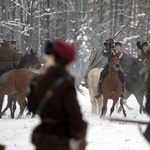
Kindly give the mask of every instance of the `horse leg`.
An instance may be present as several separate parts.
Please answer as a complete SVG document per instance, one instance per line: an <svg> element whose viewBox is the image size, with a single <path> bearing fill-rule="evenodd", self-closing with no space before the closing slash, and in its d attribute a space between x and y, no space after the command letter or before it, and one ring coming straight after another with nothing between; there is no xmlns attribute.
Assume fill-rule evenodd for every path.
<svg viewBox="0 0 150 150"><path fill-rule="evenodd" d="M11 118L14 118L14 114L16 109L16 94L15 96L16 92L15 94L8 95L8 101L7 105L3 111L2 110L2 115L4 115L4 113L8 110L6 109L10 109ZM13 106L13 107L12 108L12 106Z"/></svg>
<svg viewBox="0 0 150 150"><path fill-rule="evenodd" d="M17 101L18 99L18 103L20 107L20 111L18 116L17 119L21 119L23 115L23 113L27 105L25 97L25 95L20 95L22 94L18 93L18 97Z"/></svg>
<svg viewBox="0 0 150 150"><path fill-rule="evenodd" d="M15 114L16 107L16 103L18 96L17 98L17 93L12 94L10 97L11 102L12 100L11 113L11 117L14 118Z"/></svg>
<svg viewBox="0 0 150 150"><path fill-rule="evenodd" d="M132 93L131 93L127 91L125 94L124 101L125 99L124 105L130 110L132 110L132 108L127 105L126 102L128 98L129 98ZM122 106L120 105L117 112L119 112L120 113L122 109Z"/></svg>
<svg viewBox="0 0 150 150"><path fill-rule="evenodd" d="M144 97L142 96L144 96L143 92L135 94L134 94L140 107L139 112L141 115L143 111L144 114L146 111L144 105L143 106L143 101Z"/></svg>
<svg viewBox="0 0 150 150"><path fill-rule="evenodd" d="M101 98L95 99L97 100L98 110L98 114L100 114L102 110L101 111L103 104L103 96L99 97Z"/></svg>
<svg viewBox="0 0 150 150"><path fill-rule="evenodd" d="M6 106L2 112L1 115L5 115L4 114L10 107L10 114L12 111L11 112L12 108L11 110L12 105L12 101L10 99L9 94L7 100L8 101Z"/></svg>
<svg viewBox="0 0 150 150"><path fill-rule="evenodd" d="M16 100L14 100L13 103L11 116L13 119L15 116L16 104Z"/></svg>
<svg viewBox="0 0 150 150"><path fill-rule="evenodd" d="M0 118L2 118L1 112L2 110L3 102L4 96L0 95Z"/></svg>
<svg viewBox="0 0 150 150"><path fill-rule="evenodd" d="M103 105L101 114L100 119L101 117L102 119L103 115L104 117L107 111L107 105L108 99L104 98L106 99L103 99Z"/></svg>
<svg viewBox="0 0 150 150"><path fill-rule="evenodd" d="M120 102L121 108L122 106L123 113L126 118L126 115L127 117L126 112L123 105L124 104L123 100L125 99L121 97Z"/></svg>
<svg viewBox="0 0 150 150"><path fill-rule="evenodd" d="M91 109L92 107L91 111L91 114L96 114L97 112L96 101L93 95L90 93L91 107L92 105Z"/></svg>
<svg viewBox="0 0 150 150"><path fill-rule="evenodd" d="M92 108L91 112L92 114L96 114L96 110L97 110L95 101L90 102L92 103Z"/></svg>
<svg viewBox="0 0 150 150"><path fill-rule="evenodd" d="M113 104L110 110L110 117L114 111L115 106L118 101L119 98L114 98L113 100Z"/></svg>

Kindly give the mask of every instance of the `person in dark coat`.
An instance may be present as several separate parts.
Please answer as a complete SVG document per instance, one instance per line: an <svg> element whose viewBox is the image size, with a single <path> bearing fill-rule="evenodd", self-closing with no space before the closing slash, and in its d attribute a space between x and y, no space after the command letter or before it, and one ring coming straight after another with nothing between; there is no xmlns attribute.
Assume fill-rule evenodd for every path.
<svg viewBox="0 0 150 150"><path fill-rule="evenodd" d="M51 65L44 74L40 75L35 79L31 83L31 91L28 97L28 106L29 110L35 114L38 114L42 122L34 129L32 136L32 142L35 146L37 150L71 150L70 146L74 145L70 143L75 143L74 146L79 147L79 150L84 150L86 141L85 141L87 126L87 122L82 119L82 114L78 102L75 88L74 83L74 79L68 71L69 68L76 57L75 44L70 44L60 40L53 42L47 42L45 49L45 53L49 58ZM49 98L48 94L46 97L48 101L43 106L43 102L48 89L53 93ZM51 86L57 83L60 78L62 81L53 92L51 91L52 87ZM42 104L42 109L40 108Z"/></svg>
<svg viewBox="0 0 150 150"><path fill-rule="evenodd" d="M17 61L18 63L19 58L20 58L16 51L17 50L15 50L11 48L10 49L10 45L8 41L4 40L1 44L0 49L0 76L4 73L10 70L14 69L14 65L15 65Z"/></svg>
<svg viewBox="0 0 150 150"><path fill-rule="evenodd" d="M150 41L145 41L143 42L139 41L136 43L137 47L141 52L139 56L139 58L143 61L144 60L146 56L145 52L145 48L146 50L149 45L150 47Z"/></svg>
<svg viewBox="0 0 150 150"><path fill-rule="evenodd" d="M102 55L104 47L106 49L110 48L114 46L114 40L112 38L108 38L104 43L104 46L101 46L101 48L98 48L94 50L93 49L90 56L89 63L87 69L83 78L84 78L84 81L81 82L81 85L86 87L87 88L88 88L87 77L89 72L94 68L103 68L107 63L107 58Z"/></svg>
<svg viewBox="0 0 150 150"><path fill-rule="evenodd" d="M142 78L143 82L145 79L145 74L148 70L149 72L150 66L150 41L146 41L142 43L143 42L138 41L136 44L138 49L141 51L140 55L137 57L140 58L142 61L144 66L143 67L139 72L139 74ZM143 87L144 89L144 84Z"/></svg>
<svg viewBox="0 0 150 150"><path fill-rule="evenodd" d="M121 51L122 47L122 43L118 42L115 42L114 46L108 45L108 43L104 43L104 44L106 47L103 52L102 55L108 58L108 62L110 62L112 58L112 52L113 52L117 55L123 55L123 53ZM95 97L95 98L99 98L101 96L102 92L102 85L104 80L108 74L109 72L109 64L107 63L104 68L102 72L101 73L98 85L98 91L96 96ZM120 80L122 83L122 90L123 88L121 96L122 98L124 95L124 84L125 80L124 75L122 70L121 69L118 71L118 75L120 79Z"/></svg>

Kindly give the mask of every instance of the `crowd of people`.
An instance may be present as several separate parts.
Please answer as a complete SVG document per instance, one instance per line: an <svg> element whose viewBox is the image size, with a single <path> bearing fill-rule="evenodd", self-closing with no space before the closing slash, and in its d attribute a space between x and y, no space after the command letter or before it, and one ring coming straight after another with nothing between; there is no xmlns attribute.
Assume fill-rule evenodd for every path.
<svg viewBox="0 0 150 150"><path fill-rule="evenodd" d="M69 73L69 69L72 65L76 58L76 47L74 43L68 43L62 40L57 40L53 42L47 41L45 45L44 52L48 59L51 63L47 70L43 75L39 75L32 80L30 87L30 92L28 96L28 109L35 114L39 115L41 122L39 126L34 129L32 136L32 142L35 146L37 150L48 150L49 148L53 149L62 150L68 150L73 149L80 150L84 150L86 146L86 136L88 124L83 118L77 98L76 92L74 84L74 80L73 76ZM10 70L14 69L17 64L20 57L20 52L17 48L16 41L9 42L5 40L1 43L0 52L1 50L0 59L0 75ZM123 58L125 53L122 50L122 43L109 38L104 43L104 49L102 53L103 56L108 58L107 62L100 76L98 87L98 91L96 96L95 94L95 98L99 98L102 93L102 85L104 80L108 74L109 70L109 62L112 58L111 52L114 52L116 56L122 54L120 58ZM141 52L140 59L142 59L144 65L149 69L150 61L150 42L141 42L137 41L137 47ZM123 97L124 95L125 79L122 68L119 69L118 75L122 84L122 94L119 96ZM150 115L150 105L149 92L148 91L147 98L146 108L149 115ZM149 127L144 135L150 141ZM149 91L149 85L147 90Z"/></svg>

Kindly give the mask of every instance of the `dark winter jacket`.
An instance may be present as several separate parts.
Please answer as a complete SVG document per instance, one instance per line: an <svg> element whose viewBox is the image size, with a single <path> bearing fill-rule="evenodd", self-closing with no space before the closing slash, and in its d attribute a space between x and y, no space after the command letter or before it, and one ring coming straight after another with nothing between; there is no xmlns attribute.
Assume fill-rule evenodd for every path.
<svg viewBox="0 0 150 150"><path fill-rule="evenodd" d="M20 58L16 51L17 50L12 49L8 46L4 46L0 47L0 70L5 71L6 71L10 70L14 68L14 66L19 59Z"/></svg>
<svg viewBox="0 0 150 150"><path fill-rule="evenodd" d="M103 56L108 58L108 62L110 62L113 56L112 57L112 52L116 53L115 54L115 55L119 55L123 52L119 52L117 53L114 48L110 48L109 50L104 49L102 54Z"/></svg>
<svg viewBox="0 0 150 150"><path fill-rule="evenodd" d="M28 98L29 104L29 109L34 113L36 113L36 111L40 102L44 96L47 90L53 83L57 81L58 78L63 76L65 77L65 81L56 89L53 96L49 99L42 112L40 116L41 120L41 124L33 131L36 133L52 135L56 135L61 136L59 135L75 138L77 139L85 136L87 127L87 122L83 121L82 116L79 105L77 100L75 87L74 86L74 80L72 76L66 71L56 67L51 67L44 75L40 75L38 78L35 86L32 85L32 91L33 91Z"/></svg>

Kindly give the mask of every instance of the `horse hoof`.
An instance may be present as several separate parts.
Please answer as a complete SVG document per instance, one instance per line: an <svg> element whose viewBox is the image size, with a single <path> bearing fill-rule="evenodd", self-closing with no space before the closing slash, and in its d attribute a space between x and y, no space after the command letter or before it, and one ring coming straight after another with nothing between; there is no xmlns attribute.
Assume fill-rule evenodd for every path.
<svg viewBox="0 0 150 150"><path fill-rule="evenodd" d="M23 115L21 114L19 114L17 118L17 119L21 119Z"/></svg>

